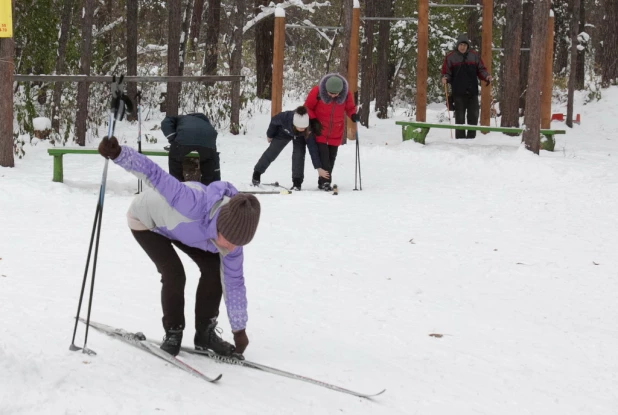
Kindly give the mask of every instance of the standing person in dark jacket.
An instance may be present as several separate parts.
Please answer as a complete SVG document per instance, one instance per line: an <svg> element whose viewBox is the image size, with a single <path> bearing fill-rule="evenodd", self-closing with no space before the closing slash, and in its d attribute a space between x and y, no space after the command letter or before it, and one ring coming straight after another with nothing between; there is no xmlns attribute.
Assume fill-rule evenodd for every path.
<svg viewBox="0 0 618 415"><path fill-rule="evenodd" d="M135 239L155 265L161 276L161 301L163 313L162 321L165 334L161 349L173 355L179 354L185 326L184 310L186 274L177 250L182 251L197 265L201 274L195 298L195 326L194 347L199 350L210 350L222 355L243 354L249 343L246 328L248 320L243 248L253 240L260 220L261 207L258 199L253 195L241 193L230 183L218 180L207 186L197 182L182 183L167 173L151 160L130 147L120 145L115 137L104 137L98 148L98 153L143 180L148 189L135 197L127 213L127 223ZM228 318L233 333L234 345L221 338L217 331L217 319L222 298L225 302Z"/></svg>
<svg viewBox="0 0 618 415"><path fill-rule="evenodd" d="M314 168L318 171L318 175L327 179L329 176L328 172L322 168L314 138L309 133L309 116L305 107L301 106L293 111L284 111L274 116L271 121L266 135L270 144L261 157L255 166L252 180L252 184L256 186L260 184L261 176L291 140L293 143L292 166L292 177L293 185L292 190L301 190L301 186L304 179L304 171L306 148L305 146L309 147L310 154Z"/></svg>
<svg viewBox="0 0 618 415"><path fill-rule="evenodd" d="M219 157L217 150L216 141L218 133L204 114L200 113L194 113L180 116L168 116L162 121L161 126L163 133L170 143L169 156L169 173L181 182L185 182L182 163L186 156L194 150L199 154L200 160L201 183L205 185L221 180Z"/></svg>
<svg viewBox="0 0 618 415"><path fill-rule="evenodd" d="M455 124L465 124L467 111L467 125L477 125L479 116L479 101L478 97L479 91L477 78L486 81L488 86L493 78L488 73L482 60L478 53L470 48L470 43L466 34L462 34L458 37L456 50L452 51L445 57L441 72L443 86L448 82L452 84L452 90L455 108ZM456 130L456 138L475 138L477 132L473 130Z"/></svg>
<svg viewBox="0 0 618 415"><path fill-rule="evenodd" d="M342 141L346 114L353 120L355 129L358 118L354 101L346 80L338 74L333 73L325 76L320 80L319 84L310 91L306 99L305 104L309 114L312 133L315 137L323 169L330 173L331 178L319 177L318 182L318 188L327 191L332 190L331 186L332 172L334 167L338 149Z"/></svg>

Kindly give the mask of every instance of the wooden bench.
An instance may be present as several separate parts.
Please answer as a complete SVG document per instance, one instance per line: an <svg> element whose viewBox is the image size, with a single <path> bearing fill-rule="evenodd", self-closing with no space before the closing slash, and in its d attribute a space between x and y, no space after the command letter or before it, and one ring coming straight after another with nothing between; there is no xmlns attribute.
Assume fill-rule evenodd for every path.
<svg viewBox="0 0 618 415"><path fill-rule="evenodd" d="M63 156L66 154L82 154L97 155L101 157L96 149L72 148L55 148L51 149L48 149L48 154L54 157L53 168L53 182L63 182ZM144 150L140 153L149 156L168 156L169 152L165 151ZM195 158L200 158L197 153L193 152L186 156L188 157Z"/></svg>
<svg viewBox="0 0 618 415"><path fill-rule="evenodd" d="M415 122L397 121L396 124L402 126L402 135L403 141L412 140L425 145L425 139L428 133L431 128L436 128L460 130L472 130L484 132L495 132L510 133L519 135L523 132L523 128L507 127L496 127L460 124L433 124L421 122ZM557 134L566 134L565 130L540 129L540 133L547 139L541 141L541 148L549 151L553 151L555 146L555 140L553 136Z"/></svg>

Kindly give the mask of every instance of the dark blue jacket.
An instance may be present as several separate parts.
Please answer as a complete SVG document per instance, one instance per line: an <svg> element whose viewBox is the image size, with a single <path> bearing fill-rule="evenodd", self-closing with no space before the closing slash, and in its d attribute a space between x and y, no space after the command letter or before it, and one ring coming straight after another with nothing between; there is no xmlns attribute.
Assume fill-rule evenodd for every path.
<svg viewBox="0 0 618 415"><path fill-rule="evenodd" d="M297 140L301 139L306 141L314 169L322 168L317 145L313 134L309 134L306 138L304 132L298 132L294 130L293 119L295 111L285 111L276 115L272 118L266 134L268 138L275 139Z"/></svg>
<svg viewBox="0 0 618 415"><path fill-rule="evenodd" d="M216 149L216 141L218 133L214 128L207 117L201 113L194 113L190 114L177 116L168 116L162 121L161 128L163 133L170 143L175 142L181 145L206 147Z"/></svg>

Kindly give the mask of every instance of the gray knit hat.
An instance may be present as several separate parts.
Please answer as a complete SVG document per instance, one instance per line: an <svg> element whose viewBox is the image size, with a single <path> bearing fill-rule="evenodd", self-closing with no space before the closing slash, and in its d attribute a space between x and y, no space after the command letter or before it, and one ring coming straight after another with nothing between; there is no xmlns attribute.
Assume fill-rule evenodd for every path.
<svg viewBox="0 0 618 415"><path fill-rule="evenodd" d="M248 244L254 237L259 221L261 208L258 200L253 194L239 193L230 199L228 203L221 208L219 214L217 222L217 229L227 241L237 246L242 246Z"/></svg>
<svg viewBox="0 0 618 415"><path fill-rule="evenodd" d="M335 94L339 94L343 89L344 85L343 81L339 76L335 75L329 77L326 82L326 89L328 93Z"/></svg>

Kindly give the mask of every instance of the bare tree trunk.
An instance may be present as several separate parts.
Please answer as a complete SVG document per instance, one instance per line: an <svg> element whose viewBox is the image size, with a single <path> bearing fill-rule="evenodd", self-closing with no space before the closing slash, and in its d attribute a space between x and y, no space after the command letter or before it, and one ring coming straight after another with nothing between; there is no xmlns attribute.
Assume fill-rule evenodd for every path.
<svg viewBox="0 0 618 415"><path fill-rule="evenodd" d="M580 5L580 0L571 0L572 8L571 33L571 57L569 75L568 88L567 115L566 124L569 128L573 128L573 118L574 92L576 79L577 63L577 57L578 53L577 48L578 43L577 36L579 27Z"/></svg>
<svg viewBox="0 0 618 415"><path fill-rule="evenodd" d="M502 115L501 122L501 127L519 127L519 122L520 66L520 59L521 53L520 49L522 32L522 4L521 0L508 0L506 11L506 24L503 36L504 46L504 61L503 76L501 79L501 83L503 90L503 98L500 110Z"/></svg>
<svg viewBox="0 0 618 415"><path fill-rule="evenodd" d="M199 41L200 30L202 21L202 17L204 10L204 0L195 0L193 8L193 12L191 21L189 45L190 45L190 49L194 51Z"/></svg>
<svg viewBox="0 0 618 415"><path fill-rule="evenodd" d="M468 17L467 22L467 30L469 39L472 43L471 47L475 49L482 57L482 34L480 30L480 21L482 13L482 8L477 9L475 8L470 8ZM473 5L477 4L482 5L483 0L468 0L468 4Z"/></svg>
<svg viewBox="0 0 618 415"><path fill-rule="evenodd" d="M206 22L207 31L206 34L206 39L204 63L202 71L202 75L216 75L219 51L218 40L219 42L220 26L221 0L208 0L208 10Z"/></svg>
<svg viewBox="0 0 618 415"><path fill-rule="evenodd" d="M346 78L348 71L349 54L350 46L350 41L352 21L352 16L353 0L342 0L342 21L341 25L343 29L341 36L342 45L339 49L339 64L338 73Z"/></svg>
<svg viewBox="0 0 618 415"><path fill-rule="evenodd" d="M13 94L14 54L14 42L13 38L0 38L0 98L0 130L0 166L5 167L14 167L14 148L13 125Z"/></svg>
<svg viewBox="0 0 618 415"><path fill-rule="evenodd" d="M231 45L232 50L230 68L230 75L241 75L242 63L242 51L243 29L245 22L246 0L235 0L236 7L234 17L233 15L234 27ZM240 82L232 82L231 112L232 110L231 119L230 132L234 135L240 134L240 125L241 89Z"/></svg>
<svg viewBox="0 0 618 415"><path fill-rule="evenodd" d="M180 46L180 56L179 71L179 75L184 75L184 70L186 55L187 44L189 36L189 32L191 17L192 12L193 0L184 0L184 15L182 19L182 32Z"/></svg>
<svg viewBox="0 0 618 415"><path fill-rule="evenodd" d="M583 44L579 44L584 47L580 50L578 48L577 59L577 65L575 87L576 90L583 90L585 87L585 66L587 43ZM586 15L585 0L581 0L580 7L579 22L578 35L586 31Z"/></svg>
<svg viewBox="0 0 618 415"><path fill-rule="evenodd" d="M126 43L127 65L127 76L137 76L137 57L138 35L138 0L127 0L127 35ZM131 82L127 84L127 94L137 109L137 104L136 100L138 87L136 83ZM137 111L134 112L136 113L127 115L128 120L132 121L137 119Z"/></svg>
<svg viewBox="0 0 618 415"><path fill-rule="evenodd" d="M82 13L81 26L82 38L80 52L80 59L81 65L80 70L80 74L85 75L90 75L91 70L92 50L92 39L93 17L95 0L83 0L82 5ZM76 140L78 145L85 146L86 138L88 112L89 82L80 82L78 85L77 102L76 123Z"/></svg>
<svg viewBox="0 0 618 415"><path fill-rule="evenodd" d="M572 12L571 9L571 2L567 1L562 1L554 5L555 19L555 31L554 54L555 58L554 63L554 74L561 76L565 76L567 71L569 53L569 44L568 40L570 36L570 25Z"/></svg>
<svg viewBox="0 0 618 415"><path fill-rule="evenodd" d="M374 38L375 27L373 20L368 20L364 22L364 29L365 37L361 42L361 73L360 96L360 121L363 126L369 127L368 123L370 111L370 104L372 99L375 86L375 66L373 60ZM376 17L375 0L367 0L365 4L365 15L368 17Z"/></svg>
<svg viewBox="0 0 618 415"><path fill-rule="evenodd" d="M377 117L381 119L388 119L389 89L389 71L390 31L391 21L387 20L381 20L379 24L376 77L376 108ZM382 4L381 17L393 17L393 5L391 0L387 0Z"/></svg>
<svg viewBox="0 0 618 415"><path fill-rule="evenodd" d="M269 100L271 99L272 83L272 72L273 50L274 34L273 30L274 26L274 16L270 16L261 20L254 26L255 34L255 48L256 70L257 81L256 94L258 98ZM260 6L267 6L271 0L254 0L254 15L258 15L262 10Z"/></svg>
<svg viewBox="0 0 618 415"><path fill-rule="evenodd" d="M601 67L602 85L605 89L617 81L618 77L618 25L616 25L616 19L618 19L618 2L615 0L605 0L604 4L606 13L603 19L603 46L600 52L601 56Z"/></svg>
<svg viewBox="0 0 618 415"><path fill-rule="evenodd" d="M168 1L168 44L167 63L169 76L180 76L180 36L182 21L182 8L180 0ZM179 100L179 96L181 88L181 83L175 83L167 82L166 109L166 115L178 116Z"/></svg>
<svg viewBox="0 0 618 415"><path fill-rule="evenodd" d="M533 29L531 50L530 67L526 97L526 109L524 122L526 127L523 133L523 139L526 148L538 155L540 150L540 109L545 56L545 48L549 14L550 10L550 0L535 0L533 15Z"/></svg>
<svg viewBox="0 0 618 415"><path fill-rule="evenodd" d="M528 86L528 72L530 64L531 51L524 51L520 57L519 105L523 113L525 113L526 99L526 93ZM522 19L522 39L521 48L530 48L531 42L532 30L533 12L534 2L531 0L527 0L522 5L523 14Z"/></svg>
<svg viewBox="0 0 618 415"><path fill-rule="evenodd" d="M58 43L57 56L55 70L56 74L63 74L65 68L66 52L66 48L69 36L71 25L71 21L73 9L73 0L64 0L62 7L61 25ZM61 98L63 86L62 82L56 82L54 85L53 95L52 118L52 128L56 133L60 133L60 122L59 115Z"/></svg>

